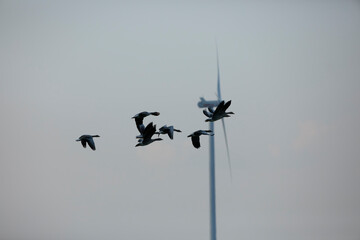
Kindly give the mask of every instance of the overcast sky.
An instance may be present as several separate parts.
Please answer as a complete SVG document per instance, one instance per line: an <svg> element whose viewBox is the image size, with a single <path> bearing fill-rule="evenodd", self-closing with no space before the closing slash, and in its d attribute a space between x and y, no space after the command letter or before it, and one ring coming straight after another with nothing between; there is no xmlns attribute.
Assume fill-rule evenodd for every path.
<svg viewBox="0 0 360 240"><path fill-rule="evenodd" d="M201 137L201 149L194 149L187 135L196 130L209 128L197 104L199 97L216 100L216 56L215 37L218 42L223 99L233 101L229 109L236 114L226 120L234 181L230 181L223 134L220 121L215 123L218 239L321 240L358 240L360 235L360 5L359 1L294 1L287 3L280 1L240 1L234 2L200 1L196 3L131 3L123 1L2 1L0 7L0 239L69 240L90 239L153 239L162 240L195 239L202 240L209 239L208 137ZM145 118L146 123L153 121L158 127L167 124L182 130L172 141L165 136L163 141L135 149L137 130L131 117L141 111L159 111L162 115ZM97 150L84 149L76 139L83 134L100 134L100 138L95 139Z"/></svg>

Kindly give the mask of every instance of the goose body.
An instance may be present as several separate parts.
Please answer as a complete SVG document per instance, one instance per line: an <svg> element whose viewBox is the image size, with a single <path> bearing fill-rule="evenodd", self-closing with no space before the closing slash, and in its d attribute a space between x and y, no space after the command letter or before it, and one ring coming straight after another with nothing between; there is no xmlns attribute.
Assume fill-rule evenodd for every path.
<svg viewBox="0 0 360 240"><path fill-rule="evenodd" d="M138 141L138 143L135 147L141 146L145 146L150 144L155 141L160 141L163 139L159 138L152 139L152 136L155 134L156 130L156 125L152 125L154 124L152 122L147 125L142 134L142 139L141 137Z"/></svg>
<svg viewBox="0 0 360 240"><path fill-rule="evenodd" d="M86 148L86 144L88 144L91 149L95 151L96 149L95 144L93 138L96 137L101 137L98 135L83 135L79 137L80 138L75 141L80 141L83 147Z"/></svg>
<svg viewBox="0 0 360 240"><path fill-rule="evenodd" d="M214 111L212 108L208 108L208 111L204 109L203 111L204 115L208 117L209 118L204 121L208 122L213 122L223 118L224 117L230 117L230 114L235 114L232 112L226 112L227 108L231 105L231 100L227 102L221 101Z"/></svg>
<svg viewBox="0 0 360 240"><path fill-rule="evenodd" d="M187 137L191 137L192 143L195 148L200 148L200 136L203 135L208 135L212 136L214 135L211 130L199 130L194 132Z"/></svg>
<svg viewBox="0 0 360 240"><path fill-rule="evenodd" d="M135 119L136 126L140 134L137 138L142 138L143 133L145 129L145 127L143 123L143 119L148 116L151 115L158 116L161 114L158 112L148 112L144 111L135 115L132 119Z"/></svg>
<svg viewBox="0 0 360 240"><path fill-rule="evenodd" d="M159 129L158 135L163 134L168 134L169 138L172 139L173 139L174 131L179 132L181 132L181 130L176 129L172 126L169 126L165 125L160 128Z"/></svg>

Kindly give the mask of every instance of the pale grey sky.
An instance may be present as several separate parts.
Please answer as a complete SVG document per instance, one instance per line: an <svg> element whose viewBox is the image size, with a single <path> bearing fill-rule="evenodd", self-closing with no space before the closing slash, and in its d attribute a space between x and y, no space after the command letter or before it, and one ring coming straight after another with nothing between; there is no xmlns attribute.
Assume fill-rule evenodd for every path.
<svg viewBox="0 0 360 240"><path fill-rule="evenodd" d="M1 114L0 137L0 239L74 240L83 239L174 239L209 239L208 160L208 138L202 138L202 147L196 150L186 136L195 130L207 128L205 117L196 105L200 96L210 99L216 99L216 63L215 36L218 42L222 84L222 98L233 101L230 108L236 114L226 120L234 181L230 182L224 139L220 123L216 123L216 158L218 239L351 240L360 238L360 108L360 3L356 1L325 1L285 3L281 1L231 2L202 1L197 3L138 3L103 1L0 1L0 108ZM161 112L161 116L146 118L159 126L172 124L184 131L172 141L167 139L142 148L135 148L137 131L131 116L143 110ZM84 148L75 140L82 134L99 134L96 152Z"/></svg>

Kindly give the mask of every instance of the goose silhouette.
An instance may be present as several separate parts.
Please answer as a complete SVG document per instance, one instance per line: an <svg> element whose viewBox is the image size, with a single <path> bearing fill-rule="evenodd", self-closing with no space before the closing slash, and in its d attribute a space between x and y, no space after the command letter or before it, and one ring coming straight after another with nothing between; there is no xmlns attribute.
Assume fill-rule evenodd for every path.
<svg viewBox="0 0 360 240"><path fill-rule="evenodd" d="M75 141L80 141L83 147L86 148L86 144L88 144L91 149L95 151L96 149L95 144L93 138L96 137L101 137L98 135L83 135L79 137L80 138Z"/></svg>
<svg viewBox="0 0 360 240"><path fill-rule="evenodd" d="M230 114L235 114L232 112L226 112L227 108L231 105L231 100L227 102L221 101L218 105L214 111L212 108L208 108L208 112L205 108L203 111L204 115L208 117L209 118L204 121L206 122L213 122L223 118L224 117L230 117L229 113Z"/></svg>
<svg viewBox="0 0 360 240"><path fill-rule="evenodd" d="M158 112L150 112L144 111L135 115L132 119L135 119L136 126L140 134L140 135L135 138L142 138L143 134L143 132L145 129L145 127L143 123L143 119L148 116L151 115L158 116L161 114Z"/></svg>
<svg viewBox="0 0 360 240"><path fill-rule="evenodd" d="M151 144L152 142L164 140L162 138L158 138L152 139L152 136L155 134L156 130L156 125L152 125L154 124L152 122L148 124L144 130L142 136L143 137L138 140L138 144L134 147L142 146L145 146Z"/></svg>
<svg viewBox="0 0 360 240"><path fill-rule="evenodd" d="M159 132L157 132L158 136L161 134L168 134L169 138L172 139L173 139L174 131L179 132L181 132L181 130L176 129L172 126L169 126L166 125L162 126L160 129L159 127Z"/></svg>
<svg viewBox="0 0 360 240"><path fill-rule="evenodd" d="M191 137L192 143L194 147L198 149L199 147L200 149L200 136L203 135L208 135L212 136L214 135L211 130L199 130L194 132L187 137Z"/></svg>

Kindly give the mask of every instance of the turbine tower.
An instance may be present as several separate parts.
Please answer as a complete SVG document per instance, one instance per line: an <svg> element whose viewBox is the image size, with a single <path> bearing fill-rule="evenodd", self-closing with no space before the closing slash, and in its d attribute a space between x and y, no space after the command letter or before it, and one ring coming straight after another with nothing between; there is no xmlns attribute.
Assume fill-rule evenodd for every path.
<svg viewBox="0 0 360 240"><path fill-rule="evenodd" d="M210 203L210 240L216 240L216 205L215 182L215 149L214 136L210 136L209 145L210 149L209 154L210 155L209 162L209 169ZM220 79L220 71L219 66L218 49L216 45L217 61L217 95L218 99L216 100L208 101L201 97L198 105L199 108L209 108L207 107L215 108L221 102ZM231 167L229 151L226 130L224 120L224 118L221 119L224 133L227 152L228 161L231 180L232 178ZM214 132L214 122L210 121L209 126L210 130Z"/></svg>

